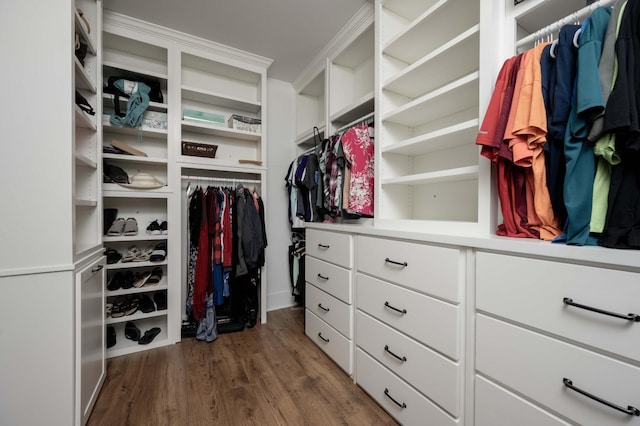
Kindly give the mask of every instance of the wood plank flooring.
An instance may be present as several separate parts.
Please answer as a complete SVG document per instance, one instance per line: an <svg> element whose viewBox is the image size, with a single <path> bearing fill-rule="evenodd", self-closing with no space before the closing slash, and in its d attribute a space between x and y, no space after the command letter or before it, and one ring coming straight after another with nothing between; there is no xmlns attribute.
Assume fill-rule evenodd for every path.
<svg viewBox="0 0 640 426"><path fill-rule="evenodd" d="M179 344L108 360L107 377L87 425L94 426L189 425L397 425L395 421L383 410L313 343L304 334L304 310L300 308L286 308L268 313L267 323L240 332L220 335L216 341L209 343L184 338Z"/></svg>

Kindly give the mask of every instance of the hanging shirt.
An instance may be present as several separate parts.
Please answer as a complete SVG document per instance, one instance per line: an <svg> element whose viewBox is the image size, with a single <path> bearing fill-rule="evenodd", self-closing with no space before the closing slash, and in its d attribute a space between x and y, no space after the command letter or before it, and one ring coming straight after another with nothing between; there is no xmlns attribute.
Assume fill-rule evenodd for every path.
<svg viewBox="0 0 640 426"><path fill-rule="evenodd" d="M365 216L373 216L374 210L374 145L369 132L369 125L357 125L346 131L342 136L341 140L345 159L350 163L350 178L348 184L348 209L350 212Z"/></svg>

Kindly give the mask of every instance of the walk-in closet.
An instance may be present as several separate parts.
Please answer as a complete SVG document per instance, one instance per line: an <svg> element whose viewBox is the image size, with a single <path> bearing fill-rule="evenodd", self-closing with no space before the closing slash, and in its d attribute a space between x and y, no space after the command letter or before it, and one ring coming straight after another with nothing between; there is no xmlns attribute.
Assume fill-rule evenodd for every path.
<svg viewBox="0 0 640 426"><path fill-rule="evenodd" d="M0 241L0 425L57 425L448 425L453 426L640 425L640 236L638 38L640 0L369 0L200 2L196 1L52 0L45 2L4 2L0 7L0 33L5 101L0 120L5 150L0 159Z"/></svg>

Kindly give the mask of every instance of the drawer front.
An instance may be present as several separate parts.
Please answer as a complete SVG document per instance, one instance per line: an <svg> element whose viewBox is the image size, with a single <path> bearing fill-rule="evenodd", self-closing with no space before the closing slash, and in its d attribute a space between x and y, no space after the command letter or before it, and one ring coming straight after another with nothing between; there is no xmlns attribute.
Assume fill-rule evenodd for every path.
<svg viewBox="0 0 640 426"><path fill-rule="evenodd" d="M305 334L345 371L349 374L352 374L351 365L351 341L346 338L307 309L305 311Z"/></svg>
<svg viewBox="0 0 640 426"><path fill-rule="evenodd" d="M357 259L358 271L414 289L421 292L443 298L458 303L461 299L462 278L464 269L459 250L379 238L359 236L358 240Z"/></svg>
<svg viewBox="0 0 640 426"><path fill-rule="evenodd" d="M356 344L379 362L416 388L454 417L458 417L460 412L460 369L458 364L442 356L385 325L381 322L359 311L357 315L357 339Z"/></svg>
<svg viewBox="0 0 640 426"><path fill-rule="evenodd" d="M478 309L608 351L640 361L640 323L613 317L563 304L563 298L570 298L576 303L626 315L631 312L640 315L640 274L614 270L481 252L477 253L476 270L476 303Z"/></svg>
<svg viewBox="0 0 640 426"><path fill-rule="evenodd" d="M357 369L356 378L358 384L392 416L404 425L450 426L459 424L458 420L452 418L442 410L376 361L358 347L356 351L356 361Z"/></svg>
<svg viewBox="0 0 640 426"><path fill-rule="evenodd" d="M357 308L436 350L456 360L459 360L459 332L460 328L459 307L397 286L362 274L357 274L356 301Z"/></svg>
<svg viewBox="0 0 640 426"><path fill-rule="evenodd" d="M313 229L308 229L306 232L306 241L305 246L306 254L346 268L352 268L353 239L351 235Z"/></svg>
<svg viewBox="0 0 640 426"><path fill-rule="evenodd" d="M333 327L350 340L352 337L352 320L351 305L348 305L336 298L326 293L312 285L308 284L306 288L305 300L307 309L315 314L320 318Z"/></svg>
<svg viewBox="0 0 640 426"><path fill-rule="evenodd" d="M640 368L624 363L567 343L482 315L476 315L476 369L486 375L579 424L592 426L640 425L640 417L624 414L578 393L564 385L563 378L570 379L574 386L624 408L631 406L640 409Z"/></svg>
<svg viewBox="0 0 640 426"><path fill-rule="evenodd" d="M480 376L476 375L475 402L475 426L570 426L565 422L527 401Z"/></svg>
<svg viewBox="0 0 640 426"><path fill-rule="evenodd" d="M349 304L352 304L352 279L351 270L334 265L312 257L306 256L305 273L305 280L326 292Z"/></svg>

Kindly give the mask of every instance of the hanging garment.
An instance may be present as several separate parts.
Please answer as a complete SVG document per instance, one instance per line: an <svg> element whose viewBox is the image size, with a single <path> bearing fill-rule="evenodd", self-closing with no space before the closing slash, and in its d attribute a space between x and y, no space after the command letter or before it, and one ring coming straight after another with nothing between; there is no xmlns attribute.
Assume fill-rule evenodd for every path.
<svg viewBox="0 0 640 426"><path fill-rule="evenodd" d="M210 243L207 215L206 201L204 193L200 189L202 202L202 217L200 227L200 233L198 241L198 255L196 263L194 288L193 297L193 315L195 320L199 321L204 318L205 312L205 300L210 286L211 268Z"/></svg>
<svg viewBox="0 0 640 426"><path fill-rule="evenodd" d="M557 241L575 245L597 245L597 239L591 236L589 225L591 217L593 190L593 182L595 174L595 160L592 143L587 139L590 120L604 109L599 80L598 69L604 38L611 12L609 8L599 8L584 22L580 36L574 100L565 133L565 142L564 149L566 161L566 174L564 184L564 198L567 211L567 220L565 226L565 235Z"/></svg>
<svg viewBox="0 0 640 426"><path fill-rule="evenodd" d="M344 157L349 164L350 175L348 180L345 179L345 184L348 188L347 197L348 197L347 208L349 212L371 217L374 212L374 143L370 136L369 125L358 125L349 129L342 135L341 140Z"/></svg>

